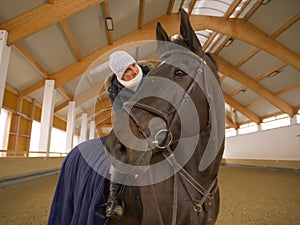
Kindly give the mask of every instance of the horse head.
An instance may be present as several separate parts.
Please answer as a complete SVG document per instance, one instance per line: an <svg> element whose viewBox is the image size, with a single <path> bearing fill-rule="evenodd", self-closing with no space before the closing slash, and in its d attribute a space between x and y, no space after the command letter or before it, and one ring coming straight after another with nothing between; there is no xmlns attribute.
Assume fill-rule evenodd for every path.
<svg viewBox="0 0 300 225"><path fill-rule="evenodd" d="M210 110L212 99L211 91L207 87L207 79L210 80L214 79L217 86L219 87L216 77L218 77L216 65L213 61L212 58L205 54L199 41L190 23L187 13L182 8L181 11L180 35L169 37L159 22L156 28L156 37L161 61L155 68L150 71L148 75L144 80L136 93L129 102L125 103L121 112L118 116L113 130L106 140L106 148L113 158L112 163L115 167L125 173L132 173L134 174L146 172L151 166L158 166L162 161L166 161L162 155L157 153L165 150L166 148L171 149L180 165L183 166L192 158L198 161L197 168L201 157L205 156L204 152L204 148L195 155L195 151L205 130L209 133L212 129L210 120L216 115L211 115ZM206 78L206 76L212 76L213 78ZM209 74L203 75L209 70ZM206 139L206 145L210 142ZM208 165L204 165L204 170Z"/></svg>

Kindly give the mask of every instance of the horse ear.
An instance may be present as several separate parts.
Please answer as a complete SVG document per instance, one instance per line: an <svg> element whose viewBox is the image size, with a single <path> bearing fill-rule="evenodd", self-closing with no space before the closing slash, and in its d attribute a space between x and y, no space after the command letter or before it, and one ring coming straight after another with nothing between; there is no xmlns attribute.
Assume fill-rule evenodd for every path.
<svg viewBox="0 0 300 225"><path fill-rule="evenodd" d="M167 47L169 45L165 43L171 41L168 35L159 22L158 24L157 22L156 30L156 34L157 44L159 49L161 53L167 51Z"/></svg>
<svg viewBox="0 0 300 225"><path fill-rule="evenodd" d="M204 53L202 47L202 46L193 29L190 23L188 15L185 10L181 8L180 11L181 17L180 32L182 36L185 41L190 47L192 51L201 57L203 57Z"/></svg>
<svg viewBox="0 0 300 225"><path fill-rule="evenodd" d="M158 24L157 22L156 31L156 39L159 41L165 41L170 42L170 37L169 39L168 35L159 22Z"/></svg>

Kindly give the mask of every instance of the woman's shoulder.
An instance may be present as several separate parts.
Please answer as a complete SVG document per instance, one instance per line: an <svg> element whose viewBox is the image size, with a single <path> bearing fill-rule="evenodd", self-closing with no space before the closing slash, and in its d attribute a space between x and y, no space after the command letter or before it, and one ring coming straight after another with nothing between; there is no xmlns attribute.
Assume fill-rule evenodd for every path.
<svg viewBox="0 0 300 225"><path fill-rule="evenodd" d="M142 67L146 67L150 70L154 68L154 66L151 62L142 60L140 61L138 61L137 64Z"/></svg>
<svg viewBox="0 0 300 225"><path fill-rule="evenodd" d="M115 86L117 85L117 81L116 76L115 74L110 74L105 78L104 83L105 88L108 92L109 88L113 85Z"/></svg>
<svg viewBox="0 0 300 225"><path fill-rule="evenodd" d="M150 70L154 68L154 66L151 62L145 61L138 61L137 64L141 67L143 74L143 76L146 76Z"/></svg>

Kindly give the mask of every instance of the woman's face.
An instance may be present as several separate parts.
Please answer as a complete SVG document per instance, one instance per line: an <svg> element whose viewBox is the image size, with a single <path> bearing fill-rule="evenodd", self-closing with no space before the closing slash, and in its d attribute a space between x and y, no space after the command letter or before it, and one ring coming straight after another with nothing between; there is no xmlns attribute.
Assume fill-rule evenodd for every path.
<svg viewBox="0 0 300 225"><path fill-rule="evenodd" d="M136 63L132 63L134 64L129 65L127 69L125 71L123 75L122 79L126 81L132 80L134 78L138 75L139 71L138 65Z"/></svg>

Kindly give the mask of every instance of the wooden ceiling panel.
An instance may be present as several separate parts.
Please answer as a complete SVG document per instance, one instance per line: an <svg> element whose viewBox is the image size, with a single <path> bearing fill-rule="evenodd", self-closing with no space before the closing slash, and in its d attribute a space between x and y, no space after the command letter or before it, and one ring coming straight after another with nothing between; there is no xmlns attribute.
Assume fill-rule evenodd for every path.
<svg viewBox="0 0 300 225"><path fill-rule="evenodd" d="M18 90L22 90L32 85L32 83L43 80L43 76L27 61L13 48L11 50L6 82L11 86Z"/></svg>
<svg viewBox="0 0 300 225"><path fill-rule="evenodd" d="M80 78L77 84L78 85L74 87L75 89L74 95L74 99L78 98L82 93L86 92L86 91L91 89L91 86L89 82L88 78L85 74L79 77ZM97 95L96 91L93 91L94 94L93 95L97 96Z"/></svg>
<svg viewBox="0 0 300 225"><path fill-rule="evenodd" d="M104 4L98 4L94 6L81 11L78 13L66 19L68 25L76 43L78 45L80 52L84 57L99 49L103 47L109 43L106 35L105 14L103 13L102 6Z"/></svg>
<svg viewBox="0 0 300 225"><path fill-rule="evenodd" d="M235 112L236 123L239 124L244 123L249 121L250 123L251 121L246 116L241 113L237 111L238 112Z"/></svg>
<svg viewBox="0 0 300 225"><path fill-rule="evenodd" d="M48 0L27 0L23 1L17 0L1 0L0 3L0 23L2 23L14 18L15 17L20 15L40 5L48 2Z"/></svg>
<svg viewBox="0 0 300 225"><path fill-rule="evenodd" d="M88 72L90 75L90 76L94 83L98 83L104 80L109 74L113 74L112 73L108 66L108 62L105 62L105 63L98 65L99 66L94 65L93 66ZM95 66L97 67L93 67Z"/></svg>
<svg viewBox="0 0 300 225"><path fill-rule="evenodd" d="M113 35L113 39L115 40L138 28L139 8L139 4L140 0L123 0L121 1L109 0L110 15L113 19L114 28ZM120 10L122 9L127 9L125 10Z"/></svg>
<svg viewBox="0 0 300 225"><path fill-rule="evenodd" d="M230 94L237 89L241 88L242 86L242 84L241 84L233 79L232 79L229 77L225 77L221 83L222 89L223 91L229 95Z"/></svg>
<svg viewBox="0 0 300 225"><path fill-rule="evenodd" d="M294 52L296 53L300 53L300 46L299 42L300 38L300 20L299 20L288 29L275 39L278 41L281 43L282 43L288 48ZM300 10L299 12L299 18L300 16Z"/></svg>
<svg viewBox="0 0 300 225"><path fill-rule="evenodd" d="M58 106L66 101L66 98L62 95L60 91L56 89L55 103L55 107Z"/></svg>
<svg viewBox="0 0 300 225"><path fill-rule="evenodd" d="M228 0L226 1L197 1L192 12L194 14L206 15L211 16L223 16L226 12L233 0Z"/></svg>
<svg viewBox="0 0 300 225"><path fill-rule="evenodd" d="M248 88L243 90L245 90L245 92L243 92L243 91L233 96L232 98L237 101L244 105L246 105L257 100L261 98L260 96L250 89Z"/></svg>
<svg viewBox="0 0 300 225"><path fill-rule="evenodd" d="M298 107L299 109L300 103L300 88L296 88L298 89L295 89L289 92L283 94L279 96L281 98L288 103L296 108Z"/></svg>
<svg viewBox="0 0 300 225"><path fill-rule="evenodd" d="M36 102L40 104L41 106L43 101L44 87L41 88L33 92L30 96L32 98L36 100Z"/></svg>
<svg viewBox="0 0 300 225"><path fill-rule="evenodd" d="M76 59L73 54L72 51L67 43L64 35L61 29L58 24L56 24L30 36L22 41L21 43L24 47L36 60L46 71L50 74L54 73L65 67L67 65L74 63Z"/></svg>
<svg viewBox="0 0 300 225"><path fill-rule="evenodd" d="M263 5L253 14L249 20L252 23L265 32L270 35L275 32L278 28L291 18L294 15L300 12L300 7L299 0L290 0L286 1L278 0L271 0L267 5ZM266 18L264 19L261 18Z"/></svg>
<svg viewBox="0 0 300 225"><path fill-rule="evenodd" d="M287 88L295 84L300 83L300 72L296 70L292 67L291 66L287 66L279 70L279 72L276 76L272 77L265 77L263 80L259 81L259 83L267 88L274 93L275 93L282 90Z"/></svg>
<svg viewBox="0 0 300 225"><path fill-rule="evenodd" d="M68 112L68 107L66 107L62 109L55 113L58 115L63 118L67 118Z"/></svg>
<svg viewBox="0 0 300 225"><path fill-rule="evenodd" d="M239 68L250 77L254 79L275 67L281 63L282 63L282 61L274 56L273 56L266 52L261 50L255 55L246 62Z"/></svg>
<svg viewBox="0 0 300 225"><path fill-rule="evenodd" d="M85 112L89 112L87 111L91 108L95 108L95 107L97 103L97 96L93 97L86 101L82 104L81 103L80 108ZM93 116L95 115L90 115Z"/></svg>
<svg viewBox="0 0 300 225"><path fill-rule="evenodd" d="M249 44L244 42L237 39L235 39L232 43L232 44L227 47L224 47L219 54L220 56L224 58L232 64L235 65L240 61L248 54L255 49L255 47Z"/></svg>
<svg viewBox="0 0 300 225"><path fill-rule="evenodd" d="M146 3L146 8L149 9L154 9L152 10L146 10L145 13L144 23L148 23L155 19L165 15L167 14L169 5L170 4L170 0L163 0L165 1L157 0L147 0Z"/></svg>
<svg viewBox="0 0 300 225"><path fill-rule="evenodd" d="M71 95L74 96L76 92L76 87L77 89L78 84L80 81L81 77L80 76L68 82L63 85L62 86L65 91Z"/></svg>
<svg viewBox="0 0 300 225"><path fill-rule="evenodd" d="M259 104L257 104L248 108L260 117L264 117L268 115L271 115L276 113L280 113L281 111L273 105L270 103L266 101L263 102Z"/></svg>

